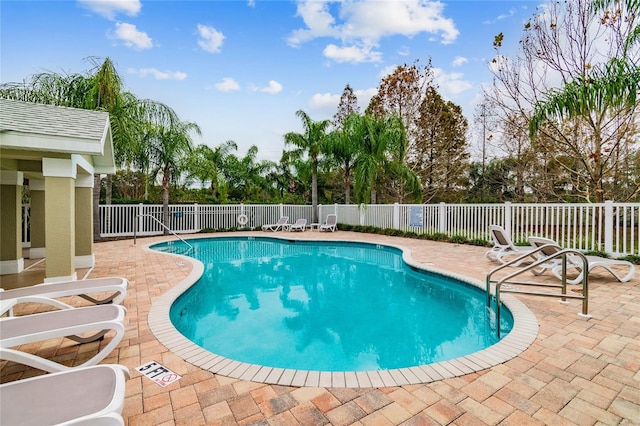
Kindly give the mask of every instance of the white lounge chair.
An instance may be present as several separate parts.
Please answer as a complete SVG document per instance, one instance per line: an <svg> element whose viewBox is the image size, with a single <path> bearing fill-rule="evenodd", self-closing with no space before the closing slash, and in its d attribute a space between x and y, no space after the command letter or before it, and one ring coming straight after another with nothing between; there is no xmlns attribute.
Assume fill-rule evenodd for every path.
<svg viewBox="0 0 640 426"><path fill-rule="evenodd" d="M99 305L39 313L31 315L4 318L0 319L0 360L7 360L19 363L50 372L62 371L72 368L18 349L10 349L18 346L62 337L66 337L80 343L92 342L101 338L110 331L114 330L115 334L106 346L101 349L98 353L85 362L81 366L95 365L105 358L121 341L125 332L124 320L126 311L124 307L117 305ZM94 333L86 338L85 333Z"/></svg>
<svg viewBox="0 0 640 426"><path fill-rule="evenodd" d="M520 247L515 245L504 229L498 225L490 225L489 228L494 245L485 255L489 260L503 264L516 257L521 256L534 250L534 247ZM519 266L526 258L514 264L513 266ZM532 258L531 260L536 260Z"/></svg>
<svg viewBox="0 0 640 426"><path fill-rule="evenodd" d="M302 219L297 219L296 222L288 226L287 229L289 231L300 231L304 232L306 228L307 220L308 219L300 218Z"/></svg>
<svg viewBox="0 0 640 426"><path fill-rule="evenodd" d="M265 231L271 231L275 232L279 230L283 230L286 228L289 217L287 216L282 216L278 221L277 223L273 224L266 224L262 226L262 230Z"/></svg>
<svg viewBox="0 0 640 426"><path fill-rule="evenodd" d="M625 282L630 280L635 274L635 266L630 262L622 260L600 257L601 256L585 255L588 262L588 268L587 273L598 267L602 267L612 274L619 282ZM545 256L553 255L562 249L556 242L550 239L539 237L529 237L530 244L535 247L545 247L540 252ZM567 271L578 270L578 275L573 278L567 278L567 284L577 284L582 281L584 265L582 259L576 255L567 254ZM562 280L562 261L559 257L542 264L540 269L532 271L538 275L549 269L555 277ZM623 267L629 269L627 274L623 275L612 267Z"/></svg>
<svg viewBox="0 0 640 426"><path fill-rule="evenodd" d="M108 277L103 278L47 283L7 290L0 289L0 315L5 314L8 310L12 316L11 306L23 303L41 303L57 307L61 309L68 309L74 307L55 299L57 298L77 295L95 304L106 304L108 303L119 304L123 301L126 295L126 291L129 283L127 279L119 277ZM110 293L108 297L101 299L96 299L87 295L96 293Z"/></svg>
<svg viewBox="0 0 640 426"><path fill-rule="evenodd" d="M0 425L69 425L73 424L116 425L123 425L124 421L121 415L124 402L126 381L129 377L129 370L121 365L103 364L101 365L79 368L73 370L37 376L0 385Z"/></svg>
<svg viewBox="0 0 640 426"><path fill-rule="evenodd" d="M320 225L319 227L319 231L328 231L333 232L337 230L337 215L335 214L328 214L325 223Z"/></svg>

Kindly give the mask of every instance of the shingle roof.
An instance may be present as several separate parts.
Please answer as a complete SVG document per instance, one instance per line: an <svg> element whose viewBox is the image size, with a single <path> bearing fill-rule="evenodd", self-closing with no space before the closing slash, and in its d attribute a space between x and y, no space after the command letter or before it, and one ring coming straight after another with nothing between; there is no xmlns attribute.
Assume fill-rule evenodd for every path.
<svg viewBox="0 0 640 426"><path fill-rule="evenodd" d="M0 133L8 131L40 135L57 136L72 139L89 140L100 143L105 135L105 129L109 122L109 114L106 112L87 110L4 99L0 99Z"/></svg>

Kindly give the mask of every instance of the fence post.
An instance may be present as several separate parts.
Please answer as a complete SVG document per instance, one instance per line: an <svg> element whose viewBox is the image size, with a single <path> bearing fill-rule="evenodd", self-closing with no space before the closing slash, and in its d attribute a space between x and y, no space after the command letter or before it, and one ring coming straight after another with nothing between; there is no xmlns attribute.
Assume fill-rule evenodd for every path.
<svg viewBox="0 0 640 426"><path fill-rule="evenodd" d="M393 228L395 229L399 229L400 227L400 223L399 204L396 202L393 207Z"/></svg>
<svg viewBox="0 0 640 426"><path fill-rule="evenodd" d="M613 254L613 236L614 232L613 211L613 200L609 200L605 201L604 214L605 212L604 229L604 251L609 254Z"/></svg>
<svg viewBox="0 0 640 426"><path fill-rule="evenodd" d="M508 234L513 240L514 236L514 235L512 227L512 213L511 202L505 202L504 205L504 228Z"/></svg>
<svg viewBox="0 0 640 426"><path fill-rule="evenodd" d="M279 205L279 218L283 216L284 216L284 206L281 202Z"/></svg>
<svg viewBox="0 0 640 426"><path fill-rule="evenodd" d="M141 233L145 231L143 228L144 222L143 217L144 211L144 207L143 203L139 203L138 208L138 213L137 217L138 223L138 233Z"/></svg>
<svg viewBox="0 0 640 426"><path fill-rule="evenodd" d="M358 205L359 221L359 225L362 226L364 225L365 218L364 217L364 204L362 203Z"/></svg>
<svg viewBox="0 0 640 426"><path fill-rule="evenodd" d="M446 205L443 201L439 203L438 212L439 221L438 226L438 232L442 233L446 233Z"/></svg>
<svg viewBox="0 0 640 426"><path fill-rule="evenodd" d="M199 207L198 203L194 203L194 212L193 210L194 218L193 227L194 227L193 231L195 232L199 232L200 230L199 222L200 224L199 215Z"/></svg>

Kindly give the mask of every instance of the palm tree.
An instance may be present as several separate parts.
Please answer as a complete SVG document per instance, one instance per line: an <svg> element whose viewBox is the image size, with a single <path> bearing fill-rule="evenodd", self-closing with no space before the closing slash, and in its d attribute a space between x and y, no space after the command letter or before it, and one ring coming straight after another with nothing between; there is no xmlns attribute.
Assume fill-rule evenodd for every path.
<svg viewBox="0 0 640 426"><path fill-rule="evenodd" d="M356 136L357 132L357 128L360 118L359 113L351 113L343 119L341 128L333 131L327 141L327 152L341 165L343 174L343 182L345 194L345 204L349 204L351 197L351 189L353 178L352 174L355 162L361 147Z"/></svg>
<svg viewBox="0 0 640 426"><path fill-rule="evenodd" d="M331 124L331 120L313 121L303 110L299 110L295 113L303 122L304 133L300 133L290 132L284 135L285 144L289 145L293 145L298 148L294 152L301 156L305 154L308 155L312 170L312 221L318 223L318 213L317 209L318 201L318 166L320 157L326 150L327 130Z"/></svg>
<svg viewBox="0 0 640 426"><path fill-rule="evenodd" d="M191 136L191 131L201 136L201 130L197 124L190 122L183 122L177 121L167 126L160 125L156 126L152 126L149 139L151 143L148 147L149 159L151 167L151 176L155 179L160 173L162 177L163 222L167 228L169 225L169 213L168 208L170 188L172 182L177 182L184 167L186 160L190 154L193 146ZM169 233L165 227L164 234Z"/></svg>
<svg viewBox="0 0 640 426"><path fill-rule="evenodd" d="M117 168L132 163L138 151L137 146L146 122L166 122L176 120L175 113L163 104L148 100L138 100L133 94L124 91L124 85L112 61L108 57L100 64L96 58L88 58L93 65L92 70L85 75L77 74L60 74L51 72L36 74L21 83L8 83L0 86L0 97L25 101L94 110L101 110L109 112L114 148L114 156ZM94 208L94 240L99 240L99 226L100 174L94 176L93 202ZM107 182L107 190L111 185Z"/></svg>
<svg viewBox="0 0 640 426"><path fill-rule="evenodd" d="M189 165L190 175L197 178L204 184L204 182L210 182L211 195L216 200L219 188L225 180L223 171L225 167L227 160L232 150L237 150L237 145L234 141L230 140L218 146L213 149L205 144L198 145L189 161Z"/></svg>
<svg viewBox="0 0 640 426"><path fill-rule="evenodd" d="M419 179L402 161L407 148L407 140L405 130L400 119L396 116L380 117L366 115L360 117L359 122L355 127L362 149L355 163L355 178L354 193L357 203L366 203L368 197L372 205L377 202L377 193L376 184L386 172L394 178L402 180L411 192L420 191Z"/></svg>
<svg viewBox="0 0 640 426"><path fill-rule="evenodd" d="M267 174L275 165L269 161L257 161L258 147L253 144L248 150L245 156L239 159L233 155L229 155L225 163L224 172L226 179L234 192L236 198L244 200L263 200L268 199L272 189L265 178Z"/></svg>

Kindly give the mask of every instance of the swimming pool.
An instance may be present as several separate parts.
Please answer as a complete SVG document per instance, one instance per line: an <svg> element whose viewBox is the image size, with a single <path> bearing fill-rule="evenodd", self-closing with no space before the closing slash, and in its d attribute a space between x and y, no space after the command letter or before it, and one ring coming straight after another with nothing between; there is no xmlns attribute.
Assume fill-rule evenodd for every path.
<svg viewBox="0 0 640 426"><path fill-rule="evenodd" d="M271 277L270 289L247 290L246 284L230 275L223 275L223 281L235 282L235 295L230 298L221 294L228 290L221 290L217 281L215 293L220 293L216 298L227 301L217 305L217 315L218 329L229 330L228 316L241 316L239 304L251 308L252 304L270 304L268 297L285 300L290 307L295 306L286 318L281 318L276 322L298 330L305 337L294 339L284 346L290 347L303 346L304 358L310 358L307 351L320 336L348 347L350 352L355 353L360 365L356 366L341 364L323 350L321 358L331 361L330 365L308 365L250 358L244 358L243 354L254 352L267 353L264 349L248 350L242 345L237 344L239 333L237 328L229 335L212 339L230 341L243 348L240 354L226 353L227 349L221 348L202 349L189 341L176 336L174 325L159 317L150 313L150 323L152 330L157 329L156 321L165 323L163 329L153 333L162 341L171 335L172 340L164 345L177 347L179 352L186 352L189 347L191 362L196 358L194 363L215 372L256 381L295 383L294 376L301 376L303 371L307 371L305 380L298 378L297 383L303 385L319 383L311 377L318 377L317 370L324 372L349 371L347 375L366 370L369 377L376 371L381 372L372 376L389 378L396 377L393 383L401 383L409 376L408 382L423 382L479 370L511 358L529 345L535 336L531 337L533 328L529 327L528 337L524 339L521 332L516 339L510 333L501 342L486 349L473 348L478 352L468 353L469 347L462 352L453 351L448 355L444 355L453 344L448 341L431 349L422 349L418 355L412 354L409 360L397 360L399 351L404 353L416 344L406 336L416 328L413 324L422 322L431 324L431 329L436 328L456 341L475 340L485 346L495 343L493 334L479 337L478 325L483 323L491 329L491 316L481 320L467 320L433 321L434 317L441 318L440 312L430 308L421 310L428 312L431 318L421 321L419 316L406 314L406 306L401 304L392 309L391 320L378 321L379 316L356 324L356 320L364 314L362 308L353 309L353 303L349 303L349 309L345 309L344 299L335 298L335 292L328 283L349 283L348 288L357 287L349 280L335 279L336 268L333 266L338 249L350 248L360 253L368 252L369 258L361 259L356 269L375 269L380 276L366 280L369 294L378 295L377 304L388 306L390 290L381 288L379 282L386 281L388 276L404 275L413 288L413 293L404 291L411 303L420 304L421 293L435 293L435 299L446 297L453 300L457 307L476 304L468 301L467 295L458 292L459 288L476 292L474 285L465 284L439 274L430 274L446 283L447 292L426 290L431 287L418 282L425 276L424 271L412 264L410 257L398 248L384 246L334 242L326 243L303 241L294 242L283 239L259 238L251 239L244 237L236 248L220 248L224 245L236 244L238 239L218 238L218 248L198 248L212 245L211 239L191 239L190 243L196 246L194 253L205 262L218 265L228 263L232 269L240 270L248 268L255 274L261 262L269 273L261 273ZM302 251L308 260L314 250L322 257L315 261L332 267L325 273L322 282L323 302L318 304L325 309L328 302L334 299L342 301L333 304L342 309L339 315L333 315L332 325L314 323L306 327L301 319L318 316L314 313L326 311L309 307L309 283L314 280L306 278L302 279L303 284L295 284L300 271L292 271L284 260L293 253ZM206 278L208 274L202 264L202 270L196 269L188 281L170 291L170 303L164 302L152 311L161 311L168 316L170 309L174 317L188 318L187 328L200 321L190 321L200 316L205 317L212 314L203 314L202 306L192 310L187 301L190 292L210 301L212 295L206 286L199 289L197 284L185 292L201 274ZM376 340L381 334L370 331L382 327L382 334L397 334L401 343L383 345L383 357L360 340L361 334L371 334ZM264 322L249 328L251 337L261 344L274 339L270 336L272 322L265 330ZM154 245L154 249L166 249L179 248L181 243L170 243L162 246ZM343 270L337 269L338 276L344 277L346 273L354 275L354 266ZM517 316L528 315L519 305L508 306L511 311L515 306ZM207 340L207 333L195 333L192 337L196 342L202 337ZM459 333L460 327L472 324L470 332ZM286 295L283 299L283 280L294 284L287 286ZM240 252L252 262L239 262ZM483 306L483 297L480 292L478 305ZM280 372L278 378L274 379L276 370ZM398 379L397 372L403 372L403 376ZM356 258L350 258L348 263L353 263ZM312 297L319 299L317 292ZM349 316L351 312L356 312L355 316ZM238 287L245 288L238 293ZM177 327L184 330L184 324ZM378 328L378 323L386 325ZM348 333L343 336L339 331ZM431 374L420 374L427 371ZM425 352L430 358L425 358Z"/></svg>

